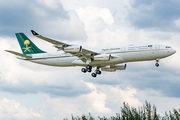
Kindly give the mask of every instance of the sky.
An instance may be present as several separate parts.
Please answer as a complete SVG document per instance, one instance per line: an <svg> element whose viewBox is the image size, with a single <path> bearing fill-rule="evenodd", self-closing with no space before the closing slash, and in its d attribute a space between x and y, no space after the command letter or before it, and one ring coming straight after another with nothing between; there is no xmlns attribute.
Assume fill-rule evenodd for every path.
<svg viewBox="0 0 180 120"><path fill-rule="evenodd" d="M0 0L0 53L1 57L0 62L0 119L10 119L17 120L24 119L32 120L57 120L65 118L70 118L72 113L75 117L90 113L94 116L106 116L108 117L116 115L125 102L134 107L142 106L146 100L155 105L159 114L164 115L164 111L180 108L180 86L180 71L179 62L180 28L180 0L115 0L111 1L107 0L33 0L30 2L26 0ZM101 75L94 78L88 73L85 74L81 72L81 67L70 67L66 68L46 66L16 59L17 57L3 50L11 50L21 52L20 47L14 33L23 32L41 49L50 52L57 51L51 44L34 37L29 30L34 30L43 35L70 44L77 44L90 49L97 48L121 46L147 44L162 44L170 46L177 51L174 55L160 60L160 66L156 69L154 61L127 63L127 67L125 71L107 72L102 72Z"/></svg>

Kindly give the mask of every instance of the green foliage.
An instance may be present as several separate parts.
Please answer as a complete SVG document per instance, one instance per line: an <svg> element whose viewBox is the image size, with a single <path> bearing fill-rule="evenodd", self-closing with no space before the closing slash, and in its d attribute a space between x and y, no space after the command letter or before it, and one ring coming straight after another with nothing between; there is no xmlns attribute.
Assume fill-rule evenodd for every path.
<svg viewBox="0 0 180 120"><path fill-rule="evenodd" d="M74 117L72 113L71 116L72 120L96 120L91 116L90 112L89 115L85 116L87 115L82 115L81 117L77 116L78 117ZM69 120L67 118L63 120Z"/></svg>
<svg viewBox="0 0 180 120"><path fill-rule="evenodd" d="M166 111L165 114L165 116L161 117L160 116L157 112L157 110L154 104L152 107L151 104L149 102L145 101L145 104L141 107L136 108L132 107L129 106L128 103L123 102L123 107L121 107L120 112L121 113L116 113L116 116L111 116L113 117L108 118L104 116L102 117L98 117L98 119L97 120L180 120L180 109L176 110L177 109L173 109L173 112L169 111L169 115ZM96 120L94 117L93 118L89 112L89 115L82 115L80 118L79 116L75 117L72 115L70 116L72 116L72 120ZM68 120L67 117L66 119L62 119L64 120Z"/></svg>

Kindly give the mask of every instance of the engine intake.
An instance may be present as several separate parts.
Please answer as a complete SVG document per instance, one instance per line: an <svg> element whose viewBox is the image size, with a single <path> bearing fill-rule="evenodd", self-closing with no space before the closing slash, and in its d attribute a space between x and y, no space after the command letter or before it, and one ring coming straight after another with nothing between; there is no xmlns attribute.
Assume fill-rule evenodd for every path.
<svg viewBox="0 0 180 120"><path fill-rule="evenodd" d="M82 51L82 46L72 45L74 46L69 46L64 48L64 51L67 52L73 52L77 53Z"/></svg>

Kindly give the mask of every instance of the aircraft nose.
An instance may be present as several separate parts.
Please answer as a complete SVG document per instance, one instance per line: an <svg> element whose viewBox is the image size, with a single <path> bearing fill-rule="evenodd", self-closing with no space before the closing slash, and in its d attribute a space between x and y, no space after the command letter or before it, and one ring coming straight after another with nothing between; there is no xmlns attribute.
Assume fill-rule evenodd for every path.
<svg viewBox="0 0 180 120"><path fill-rule="evenodd" d="M173 49L171 50L172 54L176 53L176 51L177 50Z"/></svg>

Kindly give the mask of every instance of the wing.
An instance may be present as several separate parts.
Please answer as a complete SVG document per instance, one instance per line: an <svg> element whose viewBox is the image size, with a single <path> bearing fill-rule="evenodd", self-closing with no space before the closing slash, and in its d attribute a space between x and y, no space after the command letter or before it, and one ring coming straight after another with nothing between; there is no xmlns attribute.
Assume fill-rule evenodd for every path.
<svg viewBox="0 0 180 120"><path fill-rule="evenodd" d="M57 49L63 50L68 53L74 54L73 55L78 57L84 62L85 62L87 58L92 58L93 56L98 54L99 53L92 50L82 48L81 52L66 51L65 50L68 46L69 47L74 46L69 44L68 44L55 40L48 38L38 34L38 33L33 30L31 30L32 34L35 36L48 42L54 44L54 47L59 48ZM76 50L76 47L75 48Z"/></svg>
<svg viewBox="0 0 180 120"><path fill-rule="evenodd" d="M38 33L33 30L31 30L32 34L37 37L46 41L55 45L57 45L54 47L58 46L57 47L59 46L64 47L70 46L70 45L59 41L48 38L38 34Z"/></svg>
<svg viewBox="0 0 180 120"><path fill-rule="evenodd" d="M33 58L30 56L26 55L16 52L8 50L5 50L5 51L16 55L19 56L27 58Z"/></svg>

